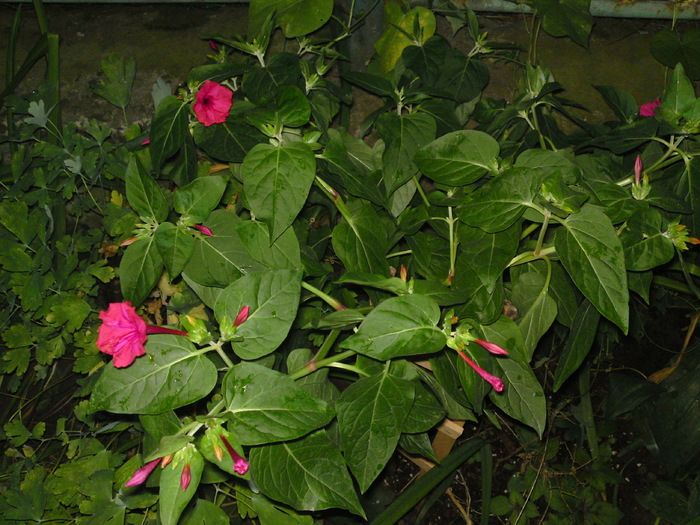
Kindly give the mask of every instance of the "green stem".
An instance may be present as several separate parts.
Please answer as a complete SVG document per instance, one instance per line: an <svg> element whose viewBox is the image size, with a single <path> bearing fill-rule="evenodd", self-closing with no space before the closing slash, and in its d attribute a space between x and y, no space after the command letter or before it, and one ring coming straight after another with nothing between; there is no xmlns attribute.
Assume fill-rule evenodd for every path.
<svg viewBox="0 0 700 525"><path fill-rule="evenodd" d="M451 206L448 207L448 224L449 230L450 252L450 267L448 279L450 286L454 277L455 271L455 264L457 252L458 241L455 237L455 230L454 225L456 221L453 217L453 211Z"/></svg>
<svg viewBox="0 0 700 525"><path fill-rule="evenodd" d="M327 365L329 367L347 370L356 374L360 376L366 377L370 376L367 373L355 366L343 363L331 363Z"/></svg>
<svg viewBox="0 0 700 525"><path fill-rule="evenodd" d="M339 362L351 356L355 355L355 351L350 350L343 352L319 361L312 360L301 368L288 375L293 379L296 380L306 376L321 368L322 368L331 364Z"/></svg>
<svg viewBox="0 0 700 525"><path fill-rule="evenodd" d="M530 235L531 233L539 228L539 226L537 223L533 223L523 230L519 238L521 241Z"/></svg>
<svg viewBox="0 0 700 525"><path fill-rule="evenodd" d="M323 360L326 356L330 350L340 334L340 330L335 329L330 332L326 338L323 344L314 357L312 361L317 362Z"/></svg>
<svg viewBox="0 0 700 525"><path fill-rule="evenodd" d="M221 341L217 341L211 343L209 348L205 351L215 350L224 362L229 369L235 365L226 354L223 349L223 344Z"/></svg>
<svg viewBox="0 0 700 525"><path fill-rule="evenodd" d="M533 253L536 257L539 256L540 252L542 248L548 225L550 220L551 214L548 210L545 210L544 219L542 224L540 230L536 246Z"/></svg>
<svg viewBox="0 0 700 525"><path fill-rule="evenodd" d="M507 267L517 266L515 265L524 264L536 260L546 258L550 255L556 253L556 250L554 246L542 249L537 256L534 252L525 252L518 255L513 258L509 263Z"/></svg>
<svg viewBox="0 0 700 525"><path fill-rule="evenodd" d="M349 210L340 196L331 186L320 177L316 175L315 180L316 184L322 191L333 203L346 221L351 222L351 216Z"/></svg>
<svg viewBox="0 0 700 525"><path fill-rule="evenodd" d="M386 257L387 259L400 256L413 254L412 253L412 250L406 250L402 251L396 252L386 255Z"/></svg>
<svg viewBox="0 0 700 525"><path fill-rule="evenodd" d="M414 176L413 179L415 185L418 192L426 207L430 207L430 202L428 199L426 194L420 184L417 176Z"/></svg>
<svg viewBox="0 0 700 525"><path fill-rule="evenodd" d="M322 291L318 289L312 285L302 280L301 286L315 295L324 301L338 312L347 308L338 301Z"/></svg>
<svg viewBox="0 0 700 525"><path fill-rule="evenodd" d="M184 426L177 432L178 434L185 433L186 435L193 436L204 426L204 423L198 421L194 421L188 425ZM207 417L213 417L219 414L221 410L224 406L224 400L222 399L216 403L212 409L207 413Z"/></svg>
<svg viewBox="0 0 700 525"><path fill-rule="evenodd" d="M592 460L597 460L600 456L599 446L592 405L590 394L590 370L588 360L581 367L579 374L579 386L581 398L581 412L582 424L584 425L591 454Z"/></svg>

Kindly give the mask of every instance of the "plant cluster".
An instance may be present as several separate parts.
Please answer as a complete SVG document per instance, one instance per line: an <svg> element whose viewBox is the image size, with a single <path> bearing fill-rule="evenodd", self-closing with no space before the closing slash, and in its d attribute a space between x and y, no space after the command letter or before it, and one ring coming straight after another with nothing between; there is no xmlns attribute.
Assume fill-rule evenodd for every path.
<svg viewBox="0 0 700 525"><path fill-rule="evenodd" d="M13 392L44 378L69 346L74 352L73 370L83 374L74 420L60 419L53 439L44 438L44 424L26 429L21 408L3 426L16 460L6 472L18 482L0 496L5 517L12 522L60 521L79 514L78 523L143 523L157 520L162 524L227 522L232 514L266 523L311 523L325 512L367 518L361 500L398 449L436 461L430 434L443 419L508 421L540 439L554 418L546 397L577 376L581 392L581 418L588 447L572 461L595 464L582 491L577 476L547 476L532 468L511 479L511 498L496 498L490 512L520 520L538 515L533 505L541 498L553 511L547 523L561 523L568 511L588 523L617 523L620 513L600 497L606 483L620 481L604 468L611 451L599 445L589 392L589 354L602 334L628 334L631 293L649 304L654 273L679 271L687 291L697 293L684 253L700 229L700 165L696 159L700 104L681 64L675 66L663 96L641 107L630 94L609 85L598 88L617 120L593 125L578 118L548 69L533 62L525 66L517 98L509 104L480 96L489 79L488 57L506 55L488 43L470 9L448 11L452 23L470 33L474 48L462 51L436 33L434 11L387 4L387 27L368 72L342 71L340 81L331 74L344 58L338 49L358 21L354 13L331 35L332 2L320 0L276 12L269 1L251 2L248 37L207 35L216 50L209 63L191 70L187 83L172 94L169 87L154 89L155 114L148 130L129 128L126 144L112 145L103 126L56 128L41 96L12 99L13 118L19 116L0 205L3 293L8 297L2 370ZM115 56L102 63L106 79L96 92L121 108L128 104L134 63ZM382 98L383 106L363 121L360 139L337 124L352 101L348 82ZM116 275L108 257L119 253L119 298L107 306L97 292ZM448 464L488 453L481 438L472 438ZM278 27L294 51L270 52L270 39ZM543 28L555 34L558 13L542 12ZM554 459L558 440L548 438L539 456ZM564 119L578 127L572 134L561 130ZM55 210L63 206L63 227L57 227ZM571 28L587 18L575 11ZM56 459L50 470L41 462Z"/></svg>

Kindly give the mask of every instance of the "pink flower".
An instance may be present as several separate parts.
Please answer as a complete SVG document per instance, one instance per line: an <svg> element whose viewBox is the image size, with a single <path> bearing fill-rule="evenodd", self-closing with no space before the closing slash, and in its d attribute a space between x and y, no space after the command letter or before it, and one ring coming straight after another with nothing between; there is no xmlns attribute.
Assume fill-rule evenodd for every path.
<svg viewBox="0 0 700 525"><path fill-rule="evenodd" d="M493 354L500 355L508 355L508 352L502 348L498 345L484 340L479 339L475 339L474 342L475 342L483 347L488 351Z"/></svg>
<svg viewBox="0 0 700 525"><path fill-rule="evenodd" d="M195 224L193 227L202 233L203 235L208 236L213 236L213 233L210 228L207 227L203 225Z"/></svg>
<svg viewBox="0 0 700 525"><path fill-rule="evenodd" d="M144 139L141 144L142 146L146 146L150 144L150 137L148 137Z"/></svg>
<svg viewBox="0 0 700 525"><path fill-rule="evenodd" d="M639 111L639 115L645 117L651 117L655 116L655 111L658 106L660 106L660 100L656 98L653 102L647 103L641 105Z"/></svg>
<svg viewBox="0 0 700 525"><path fill-rule="evenodd" d="M634 170L635 180L635 184L640 186L641 182L641 178L643 169L643 165L642 161L641 156L638 155L635 161Z"/></svg>
<svg viewBox="0 0 700 525"><path fill-rule="evenodd" d="M499 378L490 374L481 368L461 351L458 351L458 353L463 360L468 364L486 381L498 392L502 391L504 387L503 381Z"/></svg>
<svg viewBox="0 0 700 525"><path fill-rule="evenodd" d="M225 437L222 434L220 437L232 458L234 462L234 471L240 475L245 475L249 468L248 462L236 452Z"/></svg>
<svg viewBox="0 0 700 525"><path fill-rule="evenodd" d="M130 487L139 485L145 482L148 477L158 464L161 460L161 458L157 458L134 472L132 476L125 484L126 487Z"/></svg>
<svg viewBox="0 0 700 525"><path fill-rule="evenodd" d="M100 327L98 333L97 345L100 351L113 356L113 363L115 367L120 368L126 367L132 364L135 358L145 354L144 344L148 334L163 333L187 336L186 332L157 326L147 325L143 319L137 314L135 309L128 301L120 303L111 303L106 311L101 311L99 315L103 323Z"/></svg>
<svg viewBox="0 0 700 525"><path fill-rule="evenodd" d="M243 306L237 315L233 323L233 327L238 327L248 319L249 311L249 306Z"/></svg>
<svg viewBox="0 0 700 525"><path fill-rule="evenodd" d="M214 124L226 122L232 103L233 92L221 85L215 82L206 80L196 95L196 101L193 107L198 120L205 126L210 126Z"/></svg>
<svg viewBox="0 0 700 525"><path fill-rule="evenodd" d="M180 484L182 491L186 491L191 481L191 471L189 463L186 463L181 474Z"/></svg>

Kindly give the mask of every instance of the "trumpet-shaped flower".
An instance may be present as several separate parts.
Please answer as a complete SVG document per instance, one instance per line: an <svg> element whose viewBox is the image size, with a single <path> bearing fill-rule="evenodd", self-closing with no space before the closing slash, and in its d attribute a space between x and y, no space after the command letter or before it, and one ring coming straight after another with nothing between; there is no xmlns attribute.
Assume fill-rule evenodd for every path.
<svg viewBox="0 0 700 525"><path fill-rule="evenodd" d="M139 485L145 482L148 477L158 464L162 458L158 458L153 460L134 472L132 476L125 484L126 487L130 487Z"/></svg>
<svg viewBox="0 0 700 525"><path fill-rule="evenodd" d="M499 378L487 372L481 368L461 351L458 351L458 353L462 359L474 369L477 374L478 374L494 388L497 392L501 392L504 388L503 381Z"/></svg>
<svg viewBox="0 0 700 525"><path fill-rule="evenodd" d="M229 114L232 104L233 92L220 84L207 80L200 88L196 94L195 101L193 108L197 118L204 126L211 126L211 125L225 122Z"/></svg>
<svg viewBox="0 0 700 525"><path fill-rule="evenodd" d="M508 355L508 352L498 345L494 343L479 339L475 339L474 342L478 344L484 348L488 351L493 354L500 355Z"/></svg>
<svg viewBox="0 0 700 525"><path fill-rule="evenodd" d="M156 326L148 325L136 312L135 308L128 301L120 303L111 303L106 311L101 311L99 315L103 323L100 327L96 344L100 351L113 356L113 363L115 367L120 368L126 367L132 364L135 358L145 354L145 344L148 334L163 333L186 336L187 332Z"/></svg>
<svg viewBox="0 0 700 525"><path fill-rule="evenodd" d="M234 466L233 467L234 471L240 475L245 475L249 468L248 462L236 452L225 437L221 435L221 439L234 462Z"/></svg>
<svg viewBox="0 0 700 525"><path fill-rule="evenodd" d="M645 117L651 117L655 116L656 108L660 106L660 100L656 98L653 102L647 103L641 105L639 111L639 115Z"/></svg>

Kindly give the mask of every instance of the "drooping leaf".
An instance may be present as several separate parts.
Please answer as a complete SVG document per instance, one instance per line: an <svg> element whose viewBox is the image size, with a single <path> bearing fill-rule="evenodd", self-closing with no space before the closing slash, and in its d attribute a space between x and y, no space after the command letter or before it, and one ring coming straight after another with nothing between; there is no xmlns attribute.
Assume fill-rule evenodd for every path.
<svg viewBox="0 0 700 525"><path fill-rule="evenodd" d="M163 99L157 108L151 124L150 135L150 149L151 157L155 169L159 170L165 161L179 150L188 132L188 106L172 94Z"/></svg>
<svg viewBox="0 0 700 525"><path fill-rule="evenodd" d="M293 38L302 36L312 33L324 25L330 18L333 8L333 0L252 0L250 4L248 27L249 34L254 35L258 33L262 27L266 18L274 12L276 24L281 28L286 38Z"/></svg>
<svg viewBox="0 0 700 525"><path fill-rule="evenodd" d="M415 390L412 382L390 375L386 369L381 374L359 380L348 387L336 402L336 407L341 438L344 446L344 456L352 472L358 481L361 492L365 492L383 469L394 452L402 431L402 426L415 399Z"/></svg>
<svg viewBox="0 0 700 525"><path fill-rule="evenodd" d="M563 223L564 228L560 228L555 235L555 248L565 268L578 288L598 310L601 314L616 324L626 333L629 325L629 310L628 305L629 297L625 267L625 260L622 245L608 217L598 207L586 204L579 213L570 215Z"/></svg>
<svg viewBox="0 0 700 525"><path fill-rule="evenodd" d="M325 430L321 430L298 440L252 448L250 454L251 470L261 491L270 497L287 504L298 510L316 511L336 507L346 509L355 514L364 517L364 512L353 487L353 483L344 460L335 444L329 439Z"/></svg>
<svg viewBox="0 0 700 525"><path fill-rule="evenodd" d="M182 226L164 222L159 225L154 235L156 246L166 268L170 279L176 278L183 270L191 257L194 250L195 241L191 232Z"/></svg>
<svg viewBox="0 0 700 525"><path fill-rule="evenodd" d="M157 222L164 221L167 217L169 209L162 191L151 175L150 175L136 155L132 153L126 171L126 196L132 208L142 217L155 219Z"/></svg>
<svg viewBox="0 0 700 525"><path fill-rule="evenodd" d="M155 237L152 236L146 239L141 239L128 246L120 263L120 284L123 297L134 305L138 305L146 299L155 286L162 273L164 263L155 242Z"/></svg>
<svg viewBox="0 0 700 525"><path fill-rule="evenodd" d="M229 427L241 444L248 445L266 444L279 441L286 441L298 438L327 424L334 417L334 411L328 403L308 393L304 389L288 376L260 365L248 362L241 362L230 369L223 379L222 390L227 409L234 415Z"/></svg>
<svg viewBox="0 0 700 525"><path fill-rule="evenodd" d="M219 203L226 188L226 182L221 176L209 176L196 179L181 188L175 193L174 202L174 207L175 211L190 218L193 223L200 223L206 220Z"/></svg>
<svg viewBox="0 0 700 525"><path fill-rule="evenodd" d="M590 302L585 300L578 309L565 347L560 357L560 360L555 373L553 389L556 392L563 384L579 367L589 352L594 340L597 330L600 314Z"/></svg>
<svg viewBox="0 0 700 525"><path fill-rule="evenodd" d="M542 27L546 32L555 37L562 37L567 36L580 45L587 48L593 21L590 11L590 0L530 0L526 2L537 9L538 15L542 17Z"/></svg>
<svg viewBox="0 0 700 525"><path fill-rule="evenodd" d="M131 92L136 70L135 60L132 58L125 58L116 54L112 54L106 59L102 60L101 64L101 68L107 78L99 80L98 85L91 89L97 94L112 104L123 109L129 104L131 97Z"/></svg>
<svg viewBox="0 0 700 525"><path fill-rule="evenodd" d="M548 331L557 314L557 304L549 295L549 284L546 277L534 272L521 274L514 284L511 298L518 310L518 315L516 322L523 335L525 356L525 362L529 362L541 337Z"/></svg>
<svg viewBox="0 0 700 525"><path fill-rule="evenodd" d="M626 221L626 227L619 236L624 250L627 271L646 271L662 265L671 260L675 252L673 242L668 235L669 222L665 220L658 210L651 208L646 208L635 213Z"/></svg>

